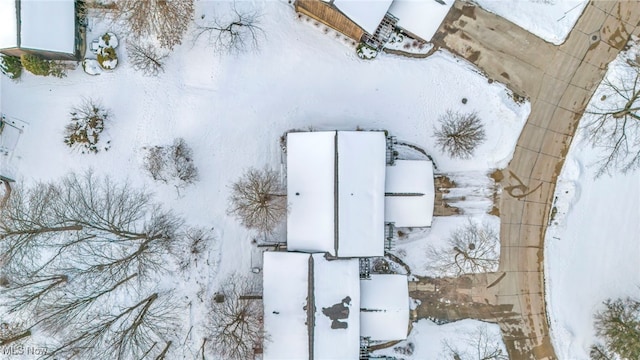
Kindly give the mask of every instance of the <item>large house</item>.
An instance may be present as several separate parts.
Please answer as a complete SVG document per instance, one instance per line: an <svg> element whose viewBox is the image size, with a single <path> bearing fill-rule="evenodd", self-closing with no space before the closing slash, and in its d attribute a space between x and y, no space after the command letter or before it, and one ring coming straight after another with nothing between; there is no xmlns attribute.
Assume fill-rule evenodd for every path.
<svg viewBox="0 0 640 360"><path fill-rule="evenodd" d="M295 0L295 7L296 11L315 19L357 41L366 43L377 48L381 48L395 30L405 33L416 39L430 41L449 11L455 0Z"/></svg>
<svg viewBox="0 0 640 360"><path fill-rule="evenodd" d="M265 341L263 352L263 360L303 360L307 359L324 360L355 360L360 359L361 339L372 341L385 341L406 339L409 329L409 305L407 276L403 275L386 274L382 275L371 274L367 279L359 276L359 259L327 260L323 254L310 254L290 252L265 252L263 268L264 273L263 290Z"/></svg>
<svg viewBox="0 0 640 360"><path fill-rule="evenodd" d="M432 223L434 198L433 164L428 160L395 160L392 138L382 131L320 131L315 132L294 132L287 134L287 193L289 208L287 223L287 252L265 252L263 267L263 294L265 341L262 354L265 360L308 359L343 360L367 358L366 344L372 341L390 341L406 339L409 329L408 276L395 274L372 274L368 266L370 258L383 256L389 229L395 226L428 227Z"/></svg>
<svg viewBox="0 0 640 360"><path fill-rule="evenodd" d="M0 53L13 56L19 56L25 54L33 54L49 60L77 60L81 59L84 33L78 11L79 4L74 0L0 0Z"/></svg>

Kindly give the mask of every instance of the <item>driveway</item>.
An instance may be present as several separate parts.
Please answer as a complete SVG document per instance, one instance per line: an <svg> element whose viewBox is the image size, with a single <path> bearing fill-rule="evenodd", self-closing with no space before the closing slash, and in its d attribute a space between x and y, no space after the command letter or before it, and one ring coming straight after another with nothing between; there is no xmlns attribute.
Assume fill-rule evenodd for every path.
<svg viewBox="0 0 640 360"><path fill-rule="evenodd" d="M555 47L504 19L464 2L457 1L434 38L434 43L455 53L478 66L491 79L504 83L518 95L529 98L532 110L518 141L513 158L507 168L495 173L494 178L501 183L503 190L499 206L501 221L501 255L499 272L495 274L482 274L451 279L422 279L411 284L412 297L424 299L417 311L418 317L439 316L451 319L476 318L499 323L511 359L556 359L549 333L545 300L544 271L544 239L557 179L580 118L593 93L605 74L607 65L626 44L631 34L640 35L640 7L636 1L621 1L603 0L590 2L564 44Z"/></svg>

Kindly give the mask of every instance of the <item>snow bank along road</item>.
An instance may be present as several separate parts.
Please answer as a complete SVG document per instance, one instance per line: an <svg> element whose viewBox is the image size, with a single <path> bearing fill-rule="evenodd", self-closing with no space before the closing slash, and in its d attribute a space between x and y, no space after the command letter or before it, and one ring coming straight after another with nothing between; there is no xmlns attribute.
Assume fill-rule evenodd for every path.
<svg viewBox="0 0 640 360"><path fill-rule="evenodd" d="M412 284L412 296L419 298L429 298L432 304L442 300L427 295L434 289L452 286L464 302L464 306L458 303L455 310L445 305L450 317L474 317L497 322L500 327L511 359L556 359L549 335L545 305L543 263L544 237L556 182L578 122L589 100L605 73L606 67L625 45L632 34L640 37L640 7L636 1L618 1L604 0L590 2L564 44L557 46L548 43L499 17L467 3L456 2L434 39L437 46L446 48L475 64L490 78L504 83L515 92L530 99L532 110L518 142L513 158L507 168L495 176L504 188L500 205L501 229L501 250L500 268L497 274L483 274L463 279L450 279L447 284L424 284L420 282Z"/></svg>

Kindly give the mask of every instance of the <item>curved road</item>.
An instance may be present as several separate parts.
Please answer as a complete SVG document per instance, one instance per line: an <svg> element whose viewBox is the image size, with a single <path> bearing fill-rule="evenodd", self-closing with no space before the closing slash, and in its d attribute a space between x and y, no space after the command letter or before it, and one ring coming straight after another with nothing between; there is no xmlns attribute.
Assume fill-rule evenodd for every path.
<svg viewBox="0 0 640 360"><path fill-rule="evenodd" d="M546 311L543 261L545 232L551 208L556 181L578 123L589 100L605 74L607 65L626 44L631 34L640 35L640 1L590 1L564 44L555 47L504 19L465 2L456 2L434 39L436 46L448 49L475 64L490 78L504 83L517 94L530 99L532 110L517 144L513 158L507 168L492 175L503 187L499 209L501 220L501 255L499 272L452 279L423 279L411 284L412 297L426 299L417 311L417 317L436 315L451 319L468 317L497 322L500 326L511 359L557 359L550 339Z"/></svg>

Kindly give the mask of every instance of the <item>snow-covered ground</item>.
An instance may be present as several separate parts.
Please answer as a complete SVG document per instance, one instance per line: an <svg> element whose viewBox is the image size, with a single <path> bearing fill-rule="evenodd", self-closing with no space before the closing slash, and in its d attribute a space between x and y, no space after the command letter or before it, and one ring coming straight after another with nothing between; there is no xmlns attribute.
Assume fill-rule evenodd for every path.
<svg viewBox="0 0 640 360"><path fill-rule="evenodd" d="M402 360L424 360L428 359L439 360L445 360L454 359L453 352L458 353L461 359L505 359L507 353L501 338L499 325L468 319L442 325L438 325L426 319L413 323L412 330L407 340L401 342L393 347L374 352L378 356L387 356ZM486 357L488 353L501 354L504 357Z"/></svg>
<svg viewBox="0 0 640 360"><path fill-rule="evenodd" d="M605 175L599 178L593 178L597 169L592 163L601 156L600 150L592 148L584 138L584 130L578 129L577 135L570 148L565 164L559 177L555 195L557 211L545 237L545 270L548 309L554 346L560 359L588 359L589 348L594 342L593 313L602 308L602 302L608 298L631 296L640 297L640 221L640 173L636 171L625 175L617 173L612 176ZM625 54L621 53L619 57L609 65L608 77L618 77ZM601 97L598 90L591 101L598 101Z"/></svg>
<svg viewBox="0 0 640 360"><path fill-rule="evenodd" d="M230 185L249 167L280 167L283 159L278 138L289 129L387 129L399 139L426 149L432 156L440 172L488 174L492 169L505 167L511 157L519 134L530 111L529 103L516 104L503 84L489 82L470 65L444 52L438 52L423 61L381 54L373 61L360 60L353 49L310 23L298 19L291 5L284 1L274 2L241 2L242 6L258 7L263 13L260 25L264 31L259 50L236 55L218 54L203 42L193 43L188 35L169 57L164 72L155 78L145 77L133 70L127 62L125 35L103 23L92 22L88 42L108 30L122 36L117 50L120 62L115 70L95 76L86 75L80 66L63 79L40 77L25 73L17 84L2 75L0 97L3 113L28 124L13 155L14 169L9 169L16 178L27 183L57 179L68 172L88 169L153 191L157 199L186 218L188 223L214 229L219 257L218 272L208 275L209 292L216 290L216 282L233 272L251 274L251 267L260 266L260 253L250 242L257 234L247 230L226 213ZM174 187L155 182L142 171L143 146L171 144L176 137L182 137L193 148L195 165L199 168L200 181L177 192ZM105 126L112 145L108 152L84 154L69 149L63 142L63 130L69 119L70 108L80 103L83 97L95 98L112 111L112 121ZM484 123L487 139L476 151L473 159L453 160L436 150L432 134L437 118L448 109L477 113ZM214 13L230 11L230 2L197 2L195 18L210 17ZM432 232L444 234L455 225L441 227L441 223L453 222L466 223L465 216L434 222ZM431 239L426 235L413 244L423 244Z"/></svg>
<svg viewBox="0 0 640 360"><path fill-rule="evenodd" d="M545 40L557 45L563 43L587 4L588 0L472 0L483 8L500 16L514 23L540 37Z"/></svg>

